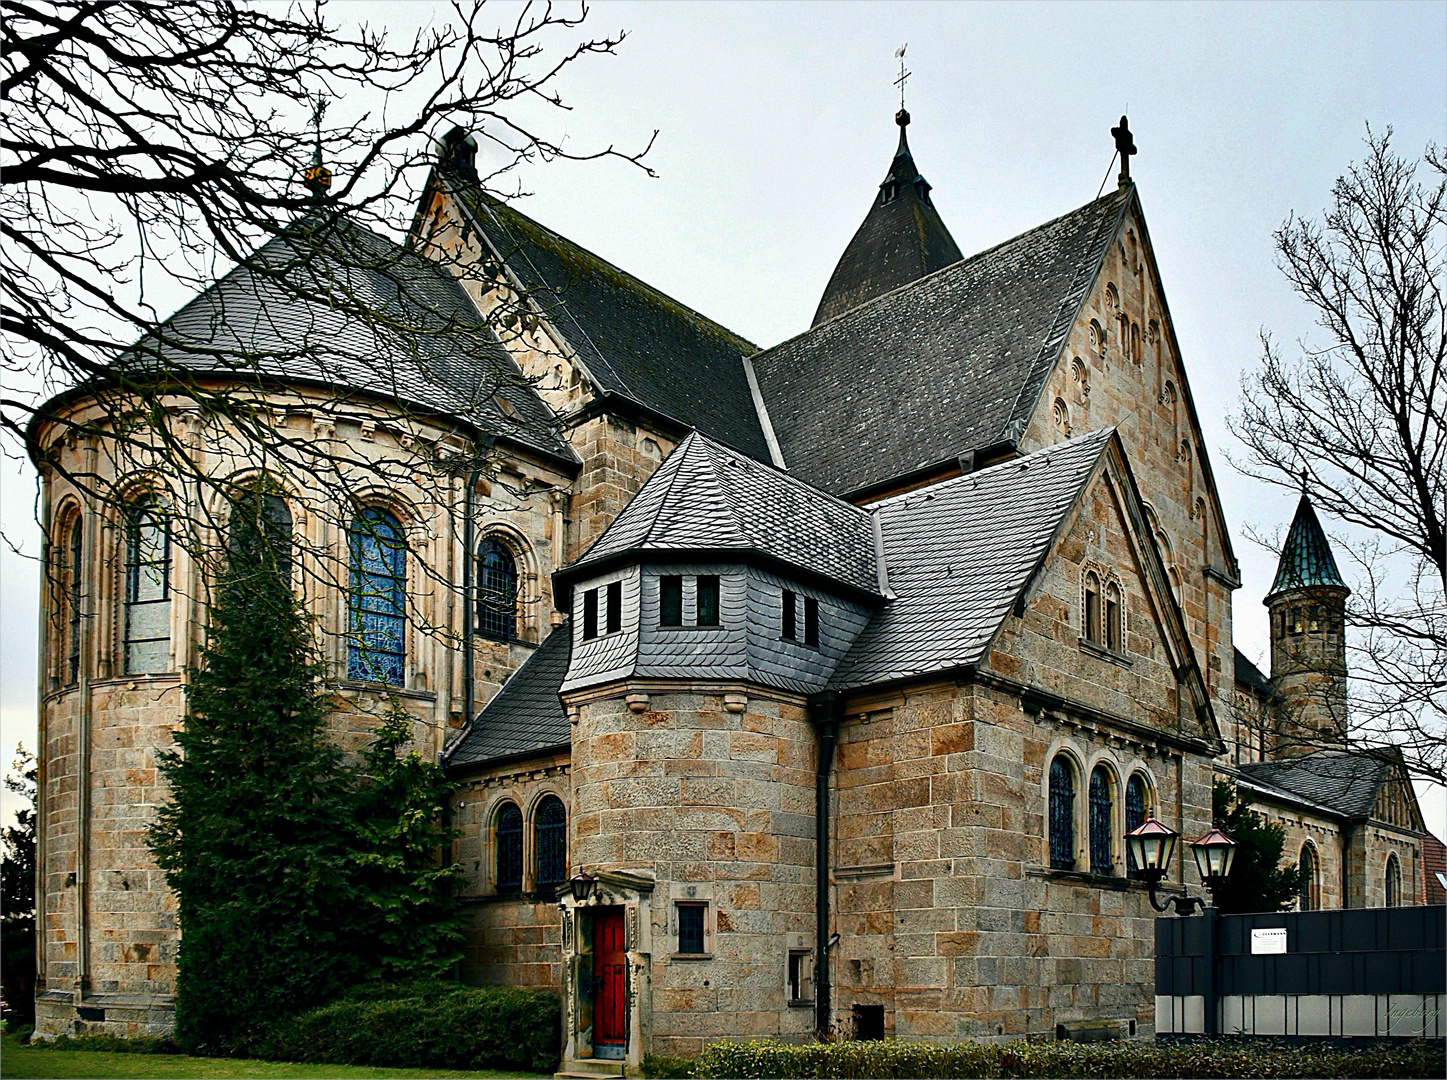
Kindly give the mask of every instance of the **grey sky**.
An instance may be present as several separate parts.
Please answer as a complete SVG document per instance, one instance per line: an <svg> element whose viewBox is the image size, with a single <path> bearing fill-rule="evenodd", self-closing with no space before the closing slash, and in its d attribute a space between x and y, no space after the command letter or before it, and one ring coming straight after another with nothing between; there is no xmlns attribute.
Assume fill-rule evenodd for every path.
<svg viewBox="0 0 1447 1080"><path fill-rule="evenodd" d="M1291 212L1319 215L1335 177L1362 152L1363 123L1394 128L1397 150L1409 156L1447 137L1447 4L708 4L620 3L596 4L589 22L594 32L630 30L618 56L586 61L563 82L570 145L640 147L655 128L661 133L649 159L658 180L620 163L535 165L522 171L525 212L765 347L806 329L826 280L888 167L897 135L894 49L908 41L910 143L941 215L967 255L1090 201L1105 179L1113 148L1108 130L1127 108L1139 151L1133 166L1244 580L1235 598L1235 642L1252 659L1266 659L1266 619L1260 600L1270 583L1275 559L1247 538L1247 526L1269 534L1289 522L1295 498L1241 478L1225 460L1235 444L1223 422L1236 403L1240 373L1257 360L1259 328L1270 327L1285 346L1314 329L1274 267L1270 232ZM0 552L0 706L5 760L17 740L34 747L36 595L34 564ZM6 461L0 498L6 535L36 551L30 515L32 478ZM355 3L334 10L333 17L420 21L427 7ZM1436 792L1424 807L1435 832L1447 832L1443 799Z"/></svg>

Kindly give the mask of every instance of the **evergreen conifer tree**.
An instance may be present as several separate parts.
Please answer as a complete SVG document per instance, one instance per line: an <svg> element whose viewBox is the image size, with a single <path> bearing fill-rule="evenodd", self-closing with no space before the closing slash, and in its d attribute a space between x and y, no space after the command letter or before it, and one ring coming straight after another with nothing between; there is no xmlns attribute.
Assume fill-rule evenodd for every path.
<svg viewBox="0 0 1447 1080"><path fill-rule="evenodd" d="M1237 844L1230 874L1225 883L1214 895L1215 906L1223 913L1247 913L1288 910L1298 897L1303 871L1297 866L1280 866L1286 835L1281 825L1268 821L1240 800L1235 784L1231 780L1217 779L1213 786L1213 826L1225 832Z"/></svg>

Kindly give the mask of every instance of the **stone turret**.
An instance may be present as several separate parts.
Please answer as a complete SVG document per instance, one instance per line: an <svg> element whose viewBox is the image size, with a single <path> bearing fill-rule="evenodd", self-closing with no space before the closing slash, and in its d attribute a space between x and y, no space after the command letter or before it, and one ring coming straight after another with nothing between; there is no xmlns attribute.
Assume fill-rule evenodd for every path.
<svg viewBox="0 0 1447 1080"><path fill-rule="evenodd" d="M1308 497L1303 494L1284 545L1274 583L1264 602L1270 612L1271 680L1283 697L1283 721L1273 756L1289 756L1327 745L1346 748L1348 735L1345 638L1345 600L1351 593L1341 577L1328 542Z"/></svg>

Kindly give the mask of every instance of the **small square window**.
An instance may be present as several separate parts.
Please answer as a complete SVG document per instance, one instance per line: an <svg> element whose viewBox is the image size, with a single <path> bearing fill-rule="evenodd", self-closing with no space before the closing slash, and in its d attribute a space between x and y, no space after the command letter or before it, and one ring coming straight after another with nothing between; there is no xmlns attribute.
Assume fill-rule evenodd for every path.
<svg viewBox="0 0 1447 1080"><path fill-rule="evenodd" d="M621 630L621 582L614 582L607 585L606 590L606 632L611 634Z"/></svg>
<svg viewBox="0 0 1447 1080"><path fill-rule="evenodd" d="M660 576L660 626L681 626L683 621L682 612L682 577L674 575Z"/></svg>
<svg viewBox="0 0 1447 1080"><path fill-rule="evenodd" d="M705 936L704 932L706 905L701 903L679 903L677 907L678 925L678 954L703 954L705 950Z"/></svg>
<svg viewBox="0 0 1447 1080"><path fill-rule="evenodd" d="M781 639L793 641L797 639L797 625L796 594L792 591L787 589L782 591Z"/></svg>
<svg viewBox="0 0 1447 1080"><path fill-rule="evenodd" d="M598 637L598 589L586 590L583 596L583 631L582 636L585 641Z"/></svg>
<svg viewBox="0 0 1447 1080"><path fill-rule="evenodd" d="M697 577L697 604L696 621L698 626L719 626L719 608L720 586L719 577L710 575Z"/></svg>
<svg viewBox="0 0 1447 1080"><path fill-rule="evenodd" d="M813 597L805 597L804 608L804 644L811 646L819 646L819 601Z"/></svg>

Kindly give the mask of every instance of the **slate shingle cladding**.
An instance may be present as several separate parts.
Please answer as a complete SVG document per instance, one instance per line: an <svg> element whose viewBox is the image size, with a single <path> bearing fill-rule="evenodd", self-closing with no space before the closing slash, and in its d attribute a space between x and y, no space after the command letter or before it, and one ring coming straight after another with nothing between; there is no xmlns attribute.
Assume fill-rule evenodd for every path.
<svg viewBox="0 0 1447 1080"><path fill-rule="evenodd" d="M580 359L601 392L620 396L765 461L770 457L741 358L758 350L753 344L454 175L455 194L497 254Z"/></svg>
<svg viewBox="0 0 1447 1080"><path fill-rule="evenodd" d="M1276 575L1266 599L1268 603L1277 593L1302 588L1320 586L1346 587L1335 562L1331 548L1308 497L1303 493L1281 554Z"/></svg>
<svg viewBox="0 0 1447 1080"><path fill-rule="evenodd" d="M1330 809L1347 818L1365 818L1370 815L1382 785L1398 767L1391 762L1374 755L1348 752L1318 751L1298 757L1240 765L1237 770L1247 780Z"/></svg>
<svg viewBox="0 0 1447 1080"><path fill-rule="evenodd" d="M1020 437L1134 189L1123 188L1027 233L875 299L752 358L773 427L790 472L824 490L844 495L947 460L969 451Z"/></svg>
<svg viewBox="0 0 1447 1080"><path fill-rule="evenodd" d="M815 326L857 306L960 260L962 254L929 198L930 187L916 167L907 140L908 113L901 113L900 142L887 176L866 217L844 251L829 280L811 325Z"/></svg>
<svg viewBox="0 0 1447 1080"><path fill-rule="evenodd" d="M875 506L881 520L888 584L894 598L876 613L838 669L831 683L842 690L978 663L1014 601L1043 558L1062 519L1075 504L1113 433L1113 428L1094 431L1009 462L880 502Z"/></svg>
<svg viewBox="0 0 1447 1080"><path fill-rule="evenodd" d="M556 427L554 417L484 321L459 283L433 263L352 222L299 222L297 238L276 237L253 256L256 267L237 267L166 320L157 334L145 336L118 361L134 373L158 368L157 353L167 365L245 385L265 378L324 385L343 393L387 396L422 410L456 416L490 433L571 462L577 460ZM497 397L504 397L512 412L499 405Z"/></svg>
<svg viewBox="0 0 1447 1080"><path fill-rule="evenodd" d="M559 697L559 690L567 672L571 651L571 629L565 623L552 631L444 753L445 765L454 767L557 747L568 747L571 740L570 724Z"/></svg>

